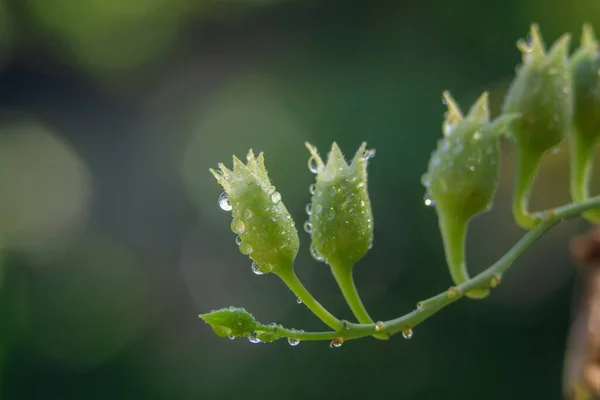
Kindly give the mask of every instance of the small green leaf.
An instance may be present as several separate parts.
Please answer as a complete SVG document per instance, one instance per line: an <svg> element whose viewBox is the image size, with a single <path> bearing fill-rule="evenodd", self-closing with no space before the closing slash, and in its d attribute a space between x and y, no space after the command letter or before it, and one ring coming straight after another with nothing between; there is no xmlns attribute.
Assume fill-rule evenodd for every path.
<svg viewBox="0 0 600 400"><path fill-rule="evenodd" d="M198 316L210 325L218 336L225 337L229 336L234 337L246 337L255 331L259 325L251 314L243 308L228 307Z"/></svg>
<svg viewBox="0 0 600 400"><path fill-rule="evenodd" d="M244 337L249 339L252 343L267 342L271 342L279 339L283 337L295 337L293 335L304 332L291 329L287 329L280 325L273 324L265 325L257 322L253 316L243 308L230 307L198 315L208 324L219 337L228 337L232 339L239 337Z"/></svg>
<svg viewBox="0 0 600 400"><path fill-rule="evenodd" d="M239 250L254 261L253 269L258 273L281 273L291 271L299 246L299 239L295 224L288 211L281 199L281 195L271 183L264 165L264 156L261 152L257 158L250 149L247 158L247 166L234 155L233 162L233 170L229 170L223 164L219 164L220 171L210 170L217 180L223 187L227 196L225 209L231 209L233 218L230 229L239 236Z"/></svg>

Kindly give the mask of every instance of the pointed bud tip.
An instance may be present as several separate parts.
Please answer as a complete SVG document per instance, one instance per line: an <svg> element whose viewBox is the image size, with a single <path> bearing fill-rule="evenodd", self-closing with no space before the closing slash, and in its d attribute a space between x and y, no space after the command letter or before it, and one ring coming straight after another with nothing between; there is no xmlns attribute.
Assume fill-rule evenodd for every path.
<svg viewBox="0 0 600 400"><path fill-rule="evenodd" d="M547 62L567 62L568 56L569 47L571 39L571 34L565 33L553 44L549 51L547 58Z"/></svg>
<svg viewBox="0 0 600 400"><path fill-rule="evenodd" d="M489 91L484 91L476 101L471 108L466 118L475 119L483 119L489 121L490 114L489 111Z"/></svg>
<svg viewBox="0 0 600 400"><path fill-rule="evenodd" d="M463 115L461 110L457 103L448 90L445 90L442 95L442 101L447 107L447 116L454 117L452 118L462 119Z"/></svg>
<svg viewBox="0 0 600 400"><path fill-rule="evenodd" d="M517 40L517 47L523 55L523 59L524 63L529 63L535 60L544 58L545 54L545 45L542 38L538 24L535 23L530 26L530 32L527 40L521 39Z"/></svg>
<svg viewBox="0 0 600 400"><path fill-rule="evenodd" d="M594 48L598 47L598 44L594 30L592 25L586 22L583 26L582 30L581 41L581 47L587 47Z"/></svg>

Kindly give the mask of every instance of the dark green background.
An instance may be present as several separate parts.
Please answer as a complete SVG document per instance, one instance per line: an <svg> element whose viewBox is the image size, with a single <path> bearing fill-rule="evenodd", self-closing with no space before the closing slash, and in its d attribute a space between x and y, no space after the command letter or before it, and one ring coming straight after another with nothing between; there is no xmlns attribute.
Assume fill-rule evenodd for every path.
<svg viewBox="0 0 600 400"><path fill-rule="evenodd" d="M600 28L600 4L589 1L495 1L171 0L0 0L0 240L5 248L4 277L0 285L0 396L4 399L298 399L310 398L495 399L561 399L563 361L576 273L568 253L569 238L587 228L582 221L565 222L535 245L513 268L489 299L460 301L417 328L411 341L396 337L387 343L365 338L332 350L326 342L304 343L292 348L283 341L258 345L219 338L196 315L228 305L243 306L264 323L274 321L297 329L320 330L324 328L274 276L253 276L248 259L237 251L229 225L231 217L216 206L221 190L207 170L221 161L229 164L233 153L242 158L249 148L265 152L270 176L300 227L311 181L304 141L312 141L324 154L334 139L349 157L364 140L378 151L369 168L369 183L375 219L375 247L356 268L356 280L372 316L384 320L409 312L418 301L446 289L451 283L446 269L434 210L424 206L420 178L442 129L441 91L449 89L465 111L484 89L491 92L492 111L497 112L520 56L515 43L537 21L548 44L569 30L577 46L583 21ZM522 234L511 219L509 202L514 171L510 146L505 145L501 181L494 211L475 220L470 231L468 256L473 273L499 258ZM340 318L352 318L325 265L314 262L308 254L308 235L301 231L301 249L295 269L316 297ZM564 147L546 159L531 204L536 209L568 202L568 150Z"/></svg>

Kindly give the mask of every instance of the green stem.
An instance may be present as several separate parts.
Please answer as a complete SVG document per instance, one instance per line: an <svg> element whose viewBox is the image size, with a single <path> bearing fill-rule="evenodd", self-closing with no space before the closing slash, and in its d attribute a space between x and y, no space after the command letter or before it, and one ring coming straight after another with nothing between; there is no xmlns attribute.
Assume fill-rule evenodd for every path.
<svg viewBox="0 0 600 400"><path fill-rule="evenodd" d="M562 220L580 215L590 210L600 210L600 194L581 202L570 204L539 214L540 223L530 230L503 256L488 268L476 276L459 285L451 291L445 291L424 301L420 302L421 306L405 315L383 323L383 329L376 330L376 324L359 324L345 323L345 329L332 332L283 332L282 336L303 340L331 340L339 336L347 340L356 339L384 332L392 335L418 325L448 305L456 301L472 290L488 288L502 276L520 256L542 236Z"/></svg>
<svg viewBox="0 0 600 400"><path fill-rule="evenodd" d="M338 331L344 329L344 324L321 305L311 294L301 282L293 270L291 272L281 273L278 275L288 287L300 300L303 304L328 326L333 329Z"/></svg>
<svg viewBox="0 0 600 400"><path fill-rule="evenodd" d="M530 214L528 210L529 206L529 202L534 182L541 160L542 154L533 154L528 151L524 151L517 148L517 169L518 173L516 177L512 208L514 217L518 225L524 229L529 229L536 225L539 221Z"/></svg>
<svg viewBox="0 0 600 400"><path fill-rule="evenodd" d="M589 188L592 170L594 144L587 142L577 135L573 135L570 142L571 156L571 177L570 186L571 196L574 202L580 202L586 200L589 196ZM600 222L600 212L594 211L584 213L584 217L592 222L596 223Z"/></svg>
<svg viewBox="0 0 600 400"><path fill-rule="evenodd" d="M331 271L343 295L353 314L361 324L373 324L374 322L370 316L360 297L353 278L352 269L331 264ZM378 339L385 340L389 339L390 335L384 334L378 334L373 336Z"/></svg>
<svg viewBox="0 0 600 400"><path fill-rule="evenodd" d="M467 221L457 215L456 211L447 210L438 213L439 226L443 240L445 254L450 274L453 281L456 285L462 284L470 279L466 265L465 246L466 248ZM489 296L489 289L483 289L479 290L474 290L468 293L467 296L474 299L480 299Z"/></svg>

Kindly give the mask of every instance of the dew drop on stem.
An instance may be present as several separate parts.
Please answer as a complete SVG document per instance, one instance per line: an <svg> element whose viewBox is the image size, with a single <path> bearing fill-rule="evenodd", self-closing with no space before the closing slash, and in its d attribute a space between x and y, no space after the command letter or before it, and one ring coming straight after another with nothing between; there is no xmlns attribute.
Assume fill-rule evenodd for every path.
<svg viewBox="0 0 600 400"><path fill-rule="evenodd" d="M407 328L402 331L402 335L404 339L411 339L413 335L413 332L411 328Z"/></svg>
<svg viewBox="0 0 600 400"><path fill-rule="evenodd" d="M298 339L292 338L288 338L288 344L293 347L297 346L300 342L300 340Z"/></svg>

